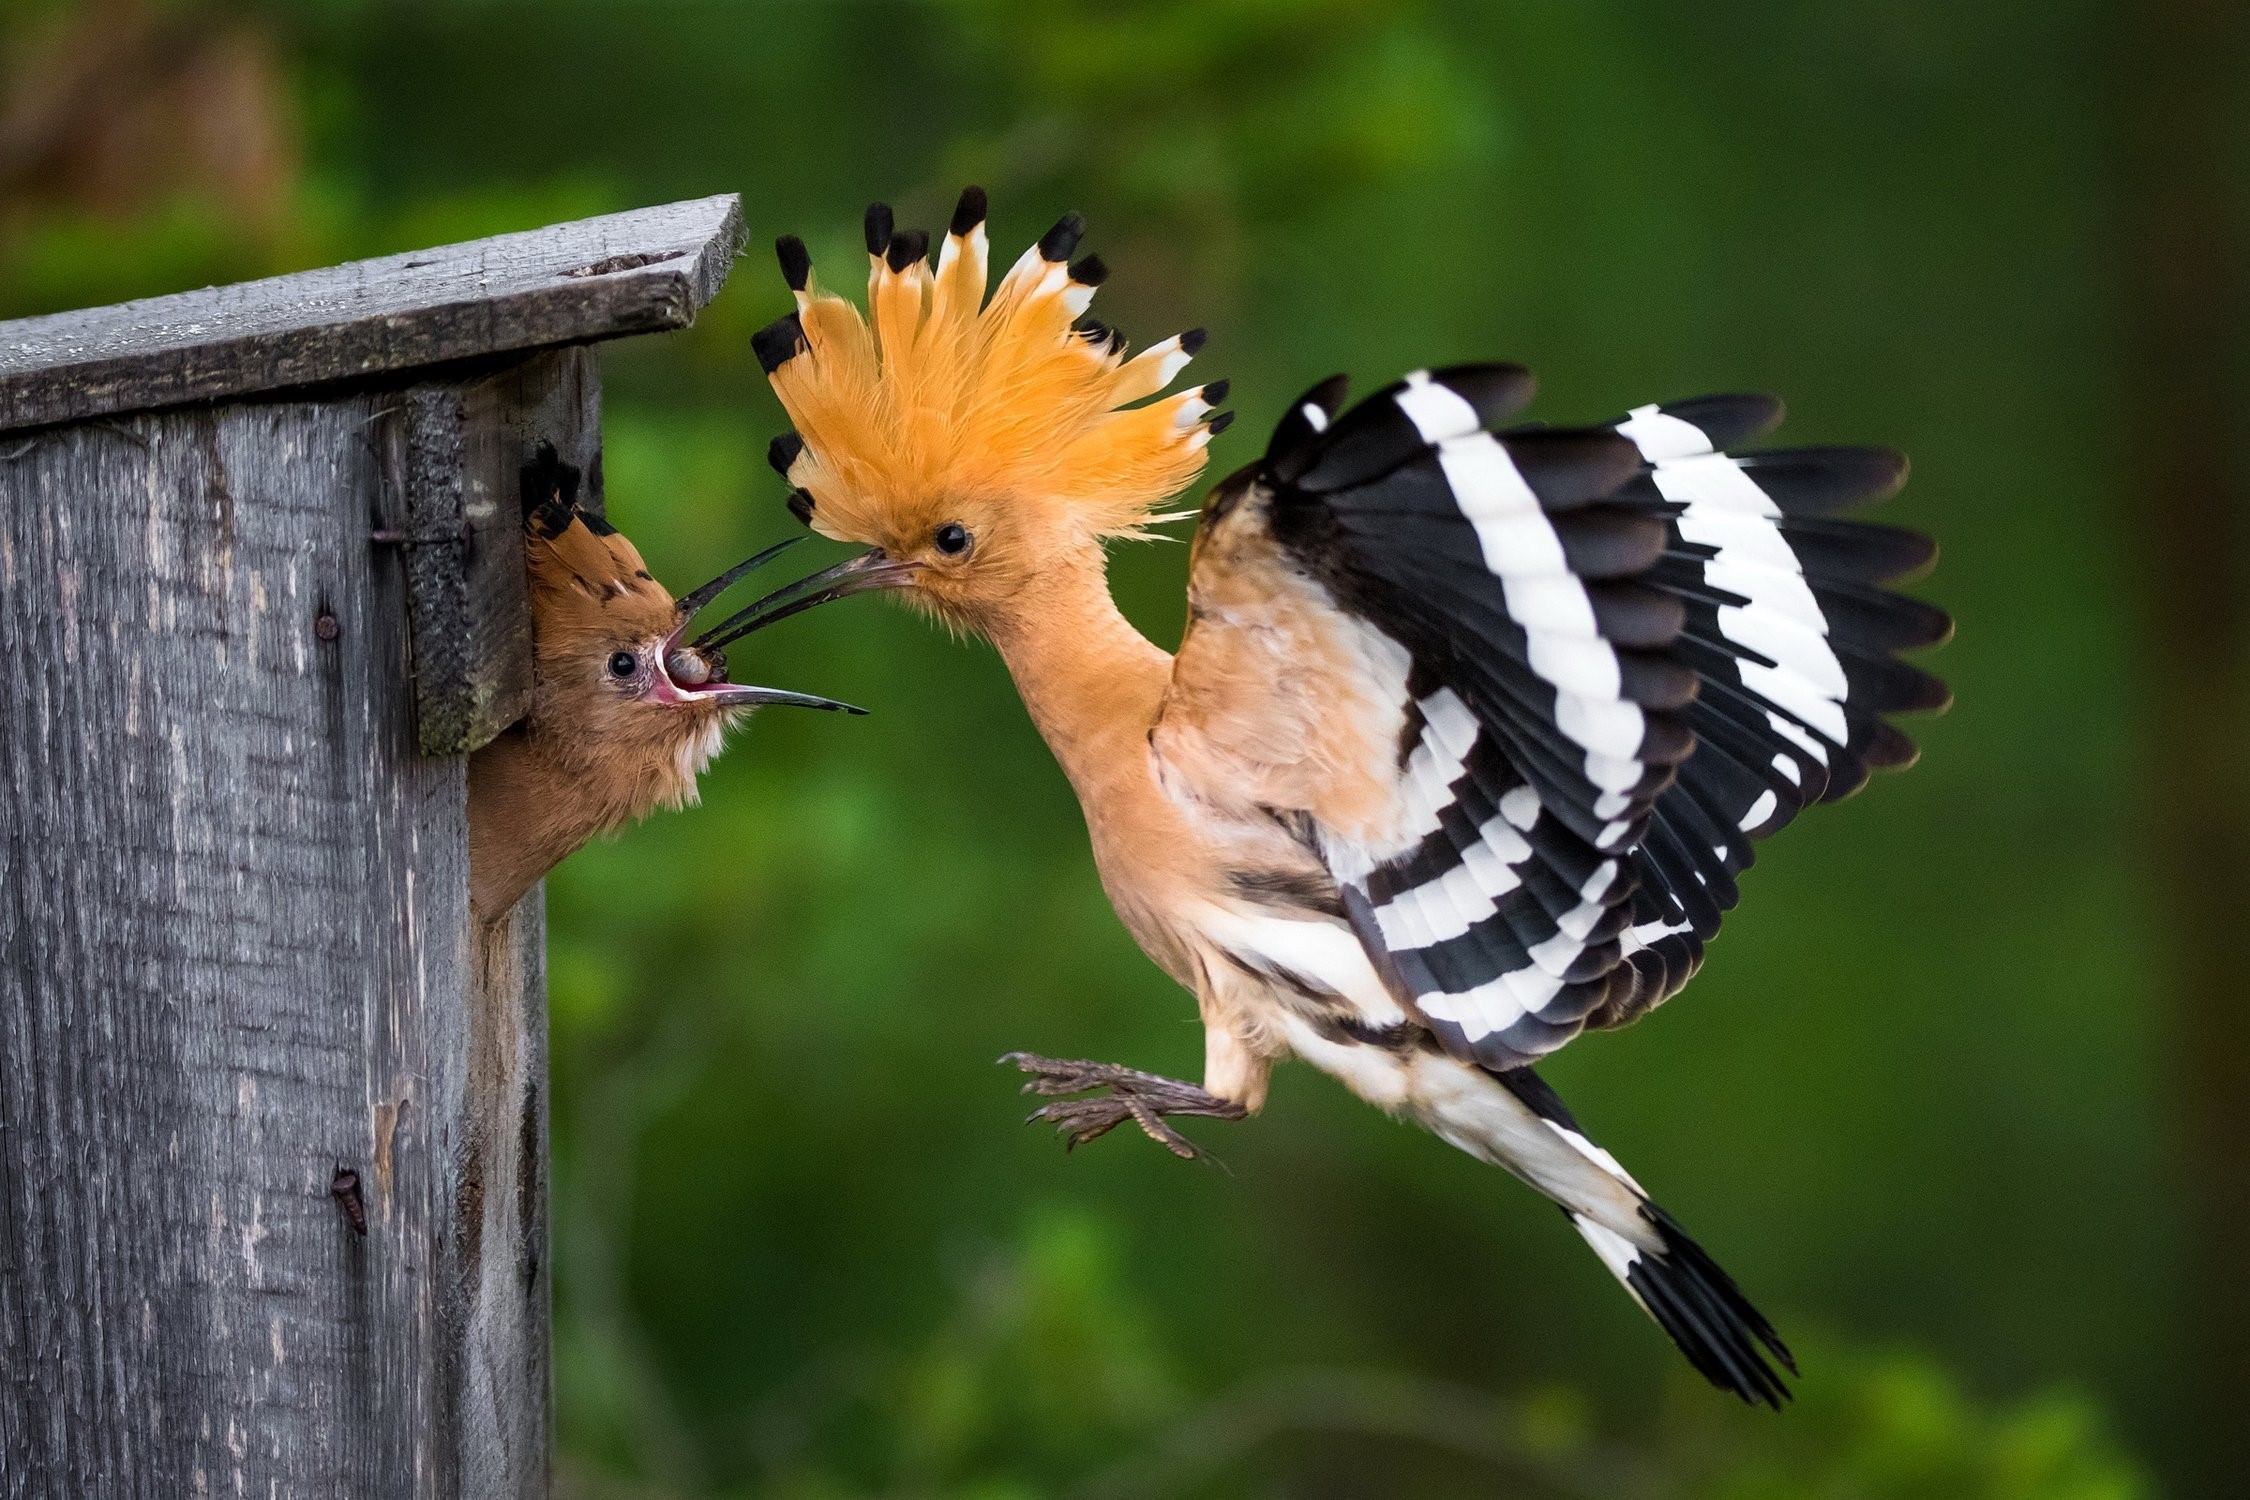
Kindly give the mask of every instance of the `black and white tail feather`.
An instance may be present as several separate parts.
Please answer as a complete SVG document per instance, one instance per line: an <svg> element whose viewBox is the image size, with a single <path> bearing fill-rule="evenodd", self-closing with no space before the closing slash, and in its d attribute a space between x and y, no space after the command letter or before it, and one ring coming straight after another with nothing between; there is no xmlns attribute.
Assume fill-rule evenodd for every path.
<svg viewBox="0 0 2250 1500"><path fill-rule="evenodd" d="M1761 841L1809 807L1856 791L1872 769L1911 764L1916 748L1886 715L1944 707L1944 686L1896 655L1949 635L1944 612L1881 587L1929 565L1935 548L1917 534L1837 517L1896 492L1907 471L1901 455L1867 447L1728 452L1774 428L1782 407L1768 397L1720 396L1644 408L1591 428L1497 427L1527 404L1533 382L1519 366L1485 365L1417 373L1341 413L1342 379L1316 386L1284 417L1255 473L1274 540L1361 626L1403 651L1407 666L1394 828L1380 841L1313 824L1355 930L1386 981L1462 1071L1416 1109L1446 1139L1508 1167L1560 1203L1595 1251L1704 1375L1747 1400L1779 1405L1788 1351L1724 1272L1585 1134L1528 1065L1587 1029L1620 1026L1677 993L1694 973Z"/></svg>
<svg viewBox="0 0 2250 1500"><path fill-rule="evenodd" d="M1661 1207L1654 1203L1609 1152L1594 1144L1553 1090L1530 1068L1520 1068L1492 1074L1514 1099L1584 1161L1583 1177L1605 1179L1610 1192L1551 1192L1571 1223L1608 1268L1702 1374L1715 1385L1745 1400L1778 1409L1791 1395L1775 1365L1795 1376L1795 1359L1766 1318L1748 1300L1727 1273Z"/></svg>

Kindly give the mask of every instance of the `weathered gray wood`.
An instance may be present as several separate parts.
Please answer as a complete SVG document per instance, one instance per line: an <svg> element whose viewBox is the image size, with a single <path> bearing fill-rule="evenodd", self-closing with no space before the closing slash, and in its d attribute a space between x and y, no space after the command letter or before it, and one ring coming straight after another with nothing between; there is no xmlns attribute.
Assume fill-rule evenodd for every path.
<svg viewBox="0 0 2250 1500"><path fill-rule="evenodd" d="M465 753L480 747L522 716L529 704L531 667L521 524L520 468L537 432L557 441L566 460L598 477L599 370L592 350L575 348L545 352L471 379L411 387L386 424L403 477L408 510L401 524L385 533L400 551L409 577L409 608L419 744L429 754Z"/></svg>
<svg viewBox="0 0 2250 1500"><path fill-rule="evenodd" d="M683 327L718 290L743 239L739 199L724 195L254 282L0 324L0 430L374 376L476 357Z"/></svg>
<svg viewBox="0 0 2250 1500"><path fill-rule="evenodd" d="M0 1343L0 1493L12 1496L528 1496L545 1494L547 1414L543 996L536 897L483 949L467 912L464 761L418 755L413 726L404 558L368 532L407 510L390 430L408 392L398 388L119 418L0 445ZM367 1233L357 1234L330 1189L339 1165L361 1176ZM505 424L479 423L464 421L490 482ZM593 432L583 423L551 434L567 452L585 453Z"/></svg>
<svg viewBox="0 0 2250 1500"><path fill-rule="evenodd" d="M459 1499L546 1494L549 1408L543 925L536 893L493 930L468 911L464 759L522 711L530 686L518 471L543 439L588 474L582 503L600 505L599 370L585 340L684 323L717 288L741 234L734 200L716 199L300 277L0 327L0 1064L0 1496L330 1495Z"/></svg>

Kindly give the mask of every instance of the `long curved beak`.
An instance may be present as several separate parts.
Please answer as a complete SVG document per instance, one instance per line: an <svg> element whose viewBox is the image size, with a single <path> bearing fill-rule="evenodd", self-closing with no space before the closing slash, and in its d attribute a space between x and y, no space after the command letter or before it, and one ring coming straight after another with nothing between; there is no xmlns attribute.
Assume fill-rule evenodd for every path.
<svg viewBox="0 0 2250 1500"><path fill-rule="evenodd" d="M775 558L802 538L793 537L764 550L682 597L677 603L677 625L662 647L664 679L658 690L672 701L744 707L793 706L864 715L867 710L825 697L726 681L722 646L778 620L853 593L902 585L916 565L892 563L878 548L771 592L691 641L685 640L696 615L739 579Z"/></svg>
<svg viewBox="0 0 2250 1500"><path fill-rule="evenodd" d="M676 685L675 690L680 701L746 708L773 705L798 707L841 712L856 716L866 716L869 711L858 706L824 697L781 689L713 681L701 687L691 688Z"/></svg>
<svg viewBox="0 0 2250 1500"><path fill-rule="evenodd" d="M758 569L805 538L800 535L790 537L757 553L679 599L676 606L680 620L685 624L741 578Z"/></svg>
<svg viewBox="0 0 2250 1500"><path fill-rule="evenodd" d="M892 560L881 548L875 548L777 590L735 613L690 643L695 652L714 652L736 639L804 611L861 592L902 587L908 583L920 564Z"/></svg>

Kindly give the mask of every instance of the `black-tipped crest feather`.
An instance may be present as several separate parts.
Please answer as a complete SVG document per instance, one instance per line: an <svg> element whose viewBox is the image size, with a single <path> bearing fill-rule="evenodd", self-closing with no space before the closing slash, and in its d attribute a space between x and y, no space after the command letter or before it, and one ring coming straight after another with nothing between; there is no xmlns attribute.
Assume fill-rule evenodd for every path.
<svg viewBox="0 0 2250 1500"><path fill-rule="evenodd" d="M1066 214L1051 227L1038 243L1039 254L1050 263L1066 262L1074 252L1085 230L1085 221L1081 215L1073 212Z"/></svg>
<svg viewBox="0 0 2250 1500"><path fill-rule="evenodd" d="M778 262L786 283L792 291L801 292L807 288L812 267L809 252L802 239L794 235L783 235L776 240L775 249Z"/></svg>
<svg viewBox="0 0 2250 1500"><path fill-rule="evenodd" d="M775 436L769 444L768 461L776 473L786 477L791 467L804 450L805 445L802 437L792 429Z"/></svg>
<svg viewBox="0 0 2250 1500"><path fill-rule="evenodd" d="M910 265L927 257L929 237L926 231L917 229L897 232L889 242L886 258L889 268L895 273L904 273Z"/></svg>
<svg viewBox="0 0 2250 1500"><path fill-rule="evenodd" d="M802 325L798 314L793 312L760 329L752 338L752 349L764 372L769 375L806 347Z"/></svg>
<svg viewBox="0 0 2250 1500"><path fill-rule="evenodd" d="M967 236L988 219L987 193L981 186L970 185L964 189L953 212L949 227L950 235Z"/></svg>

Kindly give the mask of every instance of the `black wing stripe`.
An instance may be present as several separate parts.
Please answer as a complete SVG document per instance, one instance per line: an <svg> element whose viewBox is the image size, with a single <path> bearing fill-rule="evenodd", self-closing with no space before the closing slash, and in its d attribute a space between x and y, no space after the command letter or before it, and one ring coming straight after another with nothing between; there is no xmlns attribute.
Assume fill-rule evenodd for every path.
<svg viewBox="0 0 2250 1500"><path fill-rule="evenodd" d="M1908 466L1904 455L1890 449L1826 447L1766 451L1739 456L1735 461L1784 514L1793 517L1829 516L1875 504L1893 497L1906 481Z"/></svg>
<svg viewBox="0 0 2250 1500"><path fill-rule="evenodd" d="M1590 629L1594 608L1568 558L1567 528L1592 521L1595 512L1580 512L1561 522L1550 515L1538 492L1562 493L1554 480L1536 467L1537 453L1527 446L1519 449L1535 466L1529 474L1506 445L1488 433L1479 432L1439 443L1437 457L1458 508L1475 529L1486 567L1500 582L1503 608L1515 619L1518 606L1511 597L1521 578L1572 574L1570 585L1548 582L1540 603L1554 609L1556 598ZM1578 692L1567 662L1545 659L1528 639L1526 652L1536 676L1554 689L1553 722L1585 752L1615 762L1638 760L1649 736L1648 716L1640 706L1610 692ZM1566 450L1566 466L1580 477L1619 483L1625 475L1585 457L1579 444ZM1596 812L1603 825L1595 838L1624 822L1628 808ZM1609 681L1622 680L1613 649L1604 642L1597 649L1606 655ZM1585 779L1600 786L1605 778L1590 766Z"/></svg>
<svg viewBox="0 0 2250 1500"><path fill-rule="evenodd" d="M1657 804L1635 861L1651 904L1624 937L1625 952L1641 979L1594 1020L1596 1025L1619 1025L1677 991L1737 895L1736 879L1754 858L1753 845L1813 802L1841 796L1866 778L1866 748L1879 739L1886 754L1897 754L1901 739L1880 714L1943 704L1943 684L1889 653L1942 639L1951 627L1942 612L1876 587L1927 566L1935 550L1916 533L1829 518L1887 497L1905 481L1906 461L1887 449L1806 448L1735 457L1724 452L1756 413L1723 401L1638 409L1616 426L1640 447L1650 470L1621 493L1621 501L1667 517L1674 536L1665 556L1642 580L1681 599L1688 621L1674 652L1702 675L1702 691L1684 716L1700 743Z"/></svg>
<svg viewBox="0 0 2250 1500"><path fill-rule="evenodd" d="M1402 646L1412 662L1408 735L1390 836L1370 844L1319 834L1358 933L1452 1051L1502 1069L1540 1057L1587 1025L1616 1025L1673 994L1695 970L1764 834L1865 778L1867 764L1910 760L1914 747L1880 715L1942 701L1943 686L1890 653L1946 634L1943 613L1884 592L1881 583L1927 565L1931 549L1915 534L1835 519L1898 489L1905 462L1882 450L1802 448L1736 458L1721 450L1778 422L1778 402L1735 395L1642 409L1603 427L1486 430L1528 394L1529 379L1511 366L1419 373L1336 416L1331 391L1292 410L1267 467L1275 535L1348 611Z"/></svg>
<svg viewBox="0 0 2250 1500"><path fill-rule="evenodd" d="M1600 907L1630 893L1619 860L1599 858L1554 823L1534 792L1490 751L1482 735L1460 760L1463 769L1446 788L1450 801L1439 809L1433 824L1414 845L1356 879L1392 947L1419 948L1454 938L1499 918L1500 926L1483 928L1494 935L1507 930L1526 951L1562 933L1580 940L1597 930ZM1489 766L1503 772L1507 781L1494 788L1479 784L1478 768ZM1441 700L1424 710L1450 719L1455 704Z"/></svg>
<svg viewBox="0 0 2250 1500"><path fill-rule="evenodd" d="M1919 649L1941 644L1951 636L1952 622L1944 611L1917 599L1869 587L1832 583L1824 580L1815 582L1815 596L1829 620L1834 639L1853 642L1875 651L1890 652Z"/></svg>
<svg viewBox="0 0 2250 1500"><path fill-rule="evenodd" d="M1742 810L1738 824L1755 839L1781 827L1820 798L1830 779L1829 761L1806 752L1797 742L1785 739L1769 722L1747 723L1735 717L1735 706L1725 701L1725 690L1715 686L1688 711L1688 721L1698 736L1698 755L1713 757L1708 767L1698 767L1698 781L1707 773ZM1771 806L1759 807L1765 793L1771 793Z"/></svg>
<svg viewBox="0 0 2250 1500"><path fill-rule="evenodd" d="M1496 812L1475 820L1412 790L1411 847L1345 854L1338 872L1365 902L1365 922L1442 1033L1483 1061L1510 1066L1563 1042L1609 997L1630 909L1632 879L1616 854L1633 840L1693 737L1666 715L1693 697L1693 674L1647 650L1670 645L1688 614L1655 594L1601 581L1643 573L1672 542L1670 521L1599 502L1640 470L1639 452L1612 432L1548 431L1503 441L1465 422L1473 403L1442 386L1416 387L1339 419L1331 446L1357 448L1350 462L1323 458L1305 472L1306 489L1350 478L1365 488L1327 495L1328 508L1364 576L1378 584L1378 615L1401 625L1415 659L1447 660L1449 689L1417 704L1436 752L1417 744L1410 782L1467 769L1488 737L1520 780L1491 789L1447 782L1451 808L1475 799ZM1624 648L1603 629L1603 613L1633 616L1635 646ZM1406 426L1422 440L1408 453Z"/></svg>
<svg viewBox="0 0 2250 1500"><path fill-rule="evenodd" d="M1770 432L1781 422L1785 409L1777 399L1763 394L1698 396L1684 401L1639 407L1612 426L1632 441L1651 464L1728 448Z"/></svg>
<svg viewBox="0 0 2250 1500"><path fill-rule="evenodd" d="M1572 659L1548 648L1570 637L1528 638L1490 608L1465 609L1450 581L1401 569L1385 599L1391 614L1421 623L1426 644L1456 657L1462 682L1483 712L1495 716L1509 751L1540 784L1541 795L1587 837L1617 843L1630 832L1631 819L1645 813L1648 797L1662 781L1649 767L1678 760L1693 743L1677 726L1622 697L1599 696L1610 681L1622 685L1626 668L1607 644L1597 648L1609 663L1589 668L1600 677L1569 675L1589 658ZM1528 665L1536 643L1543 653L1540 664L1552 677L1522 670L1502 671L1497 655ZM1494 645L1512 639L1524 641L1520 648L1495 652ZM1635 679L1676 693L1677 684ZM1583 694L1564 690L1578 685L1591 689ZM1591 613L1581 593L1580 610Z"/></svg>
<svg viewBox="0 0 2250 1500"><path fill-rule="evenodd" d="M1317 456L1317 438L1330 427L1348 389L1348 378L1340 374L1328 377L1301 395L1278 425L1269 443L1264 462L1268 471L1278 477L1291 478Z"/></svg>
<svg viewBox="0 0 2250 1500"><path fill-rule="evenodd" d="M1557 692L1598 701L1619 697L1645 708L1676 708L1693 696L1697 675L1667 655L1604 638L1586 590L1573 588L1566 574L1527 580L1519 613L1513 590L1507 608L1496 604L1476 588L1482 574L1466 575L1461 569L1431 570L1399 568L1399 586L1416 597L1409 610L1441 602L1458 635L1468 635L1481 652L1494 649L1533 675L1496 679L1502 692L1550 721ZM1647 759L1653 749L1645 736L1633 758ZM1678 605L1673 617L1685 623L1685 605Z"/></svg>
<svg viewBox="0 0 2250 1500"><path fill-rule="evenodd" d="M1510 1064L1566 1041L1610 994L1605 975L1618 963L1620 935L1629 921L1630 880L1622 859L1594 857L1554 822L1529 786L1491 750L1466 705L1447 688L1416 701L1422 728L1408 756L1409 815L1417 841L1370 869L1359 851L1331 849L1331 863L1343 878L1360 927L1382 947L1389 969L1419 998L1431 1002L1425 1013L1451 1042L1481 1058ZM1562 870L1574 867L1584 872L1576 888L1566 887ZM1420 879L1403 879L1409 866Z"/></svg>
<svg viewBox="0 0 2250 1500"><path fill-rule="evenodd" d="M1521 366L1494 364L1415 372L1351 408L1331 426L1313 461L1296 475L1277 475L1306 492L1323 493L1366 485L1416 461L1434 442L1479 431L1521 409L1529 401L1535 383Z"/></svg>

